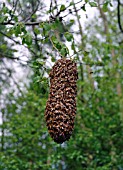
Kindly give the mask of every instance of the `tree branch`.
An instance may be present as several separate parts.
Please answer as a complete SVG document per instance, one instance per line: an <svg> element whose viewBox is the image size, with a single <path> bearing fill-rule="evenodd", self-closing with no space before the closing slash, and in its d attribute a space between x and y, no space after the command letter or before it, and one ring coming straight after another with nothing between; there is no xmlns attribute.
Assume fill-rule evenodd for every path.
<svg viewBox="0 0 123 170"><path fill-rule="evenodd" d="M120 0L118 0L117 13L118 22L119 28L123 34L123 29L121 24L120 11L120 4L121 6Z"/></svg>
<svg viewBox="0 0 123 170"><path fill-rule="evenodd" d="M104 24L104 33L107 34L108 34L108 24L106 16L103 11L101 7L100 6L100 0L97 0L98 6L99 11Z"/></svg>
<svg viewBox="0 0 123 170"><path fill-rule="evenodd" d="M38 21L40 22L22 22L24 25L29 26L35 25L39 25L42 21ZM11 22L2 22L4 23L0 23L0 25L15 25L17 23Z"/></svg>
<svg viewBox="0 0 123 170"><path fill-rule="evenodd" d="M1 34L14 42L14 43L19 44L20 44L19 41L17 41L12 38L3 32L1 30L0 33Z"/></svg>
<svg viewBox="0 0 123 170"><path fill-rule="evenodd" d="M22 44L18 41L15 40L6 34L1 31L0 30L0 34L4 35L6 37L11 40L15 43L20 45L24 45ZM30 51L31 52L35 55L36 55L36 51L35 53L31 48ZM24 47L28 49L27 46L24 46Z"/></svg>

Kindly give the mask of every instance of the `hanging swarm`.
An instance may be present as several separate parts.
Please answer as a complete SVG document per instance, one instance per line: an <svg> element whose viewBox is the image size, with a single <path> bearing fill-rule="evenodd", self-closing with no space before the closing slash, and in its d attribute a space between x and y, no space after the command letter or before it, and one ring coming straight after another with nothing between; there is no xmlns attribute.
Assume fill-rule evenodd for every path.
<svg viewBox="0 0 123 170"><path fill-rule="evenodd" d="M70 137L72 133L74 125L74 121L76 113L76 100L77 88L76 83L78 76L76 63L68 59L62 58L55 63L50 73L50 92L48 100L46 105L45 116L46 121L48 129L49 132L54 141L58 143L62 143L67 140L69 140Z"/></svg>

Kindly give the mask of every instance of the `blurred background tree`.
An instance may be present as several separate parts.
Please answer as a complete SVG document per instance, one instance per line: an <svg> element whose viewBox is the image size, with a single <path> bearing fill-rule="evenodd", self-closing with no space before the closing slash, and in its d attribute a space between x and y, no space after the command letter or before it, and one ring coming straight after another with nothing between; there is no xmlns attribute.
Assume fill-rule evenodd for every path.
<svg viewBox="0 0 123 170"><path fill-rule="evenodd" d="M104 0L91 1L87 0L83 1L68 1L66 0L62 1L50 0L46 2L37 0L7 0L0 3L0 97L0 114L1 118L0 131L0 146L1 150L0 155L0 170L51 170L55 169L62 170L123 170L123 76L123 42L122 15L123 9L120 0L116 1ZM55 61L64 56L71 58L77 62L79 77L77 84L78 88L77 101L77 112L74 131L70 140L60 145L53 142L47 131L44 115L45 108L49 90L49 79L48 75L51 68Z"/></svg>

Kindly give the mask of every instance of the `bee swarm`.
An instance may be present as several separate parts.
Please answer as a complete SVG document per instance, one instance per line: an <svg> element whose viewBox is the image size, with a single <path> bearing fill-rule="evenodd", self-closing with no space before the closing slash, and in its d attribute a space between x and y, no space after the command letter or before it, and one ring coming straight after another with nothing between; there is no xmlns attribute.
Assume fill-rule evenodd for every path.
<svg viewBox="0 0 123 170"><path fill-rule="evenodd" d="M74 125L74 121L76 113L76 100L77 88L76 83L78 76L76 63L68 59L62 58L57 61L54 65L50 73L50 92L48 100L46 105L45 116L46 122L48 129L49 132L54 141L58 143L62 143L67 140L69 140L70 137L72 133Z"/></svg>

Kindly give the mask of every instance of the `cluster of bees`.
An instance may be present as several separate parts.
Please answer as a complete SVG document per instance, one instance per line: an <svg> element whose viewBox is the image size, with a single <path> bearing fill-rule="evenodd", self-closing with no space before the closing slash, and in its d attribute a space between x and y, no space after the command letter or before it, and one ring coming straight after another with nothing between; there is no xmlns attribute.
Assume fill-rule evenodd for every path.
<svg viewBox="0 0 123 170"><path fill-rule="evenodd" d="M54 141L58 143L62 143L69 139L72 133L74 127L74 123L76 112L76 102L77 88L76 83L78 76L76 63L75 63L71 60L63 58L56 61L50 73L50 92L48 100L46 105L45 116L46 122L48 129L49 132Z"/></svg>

